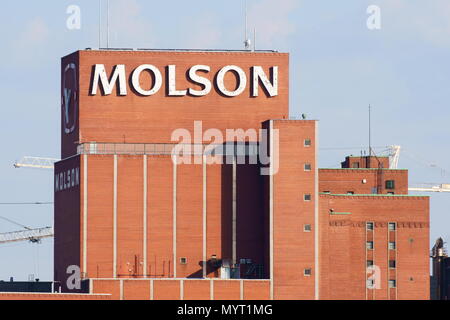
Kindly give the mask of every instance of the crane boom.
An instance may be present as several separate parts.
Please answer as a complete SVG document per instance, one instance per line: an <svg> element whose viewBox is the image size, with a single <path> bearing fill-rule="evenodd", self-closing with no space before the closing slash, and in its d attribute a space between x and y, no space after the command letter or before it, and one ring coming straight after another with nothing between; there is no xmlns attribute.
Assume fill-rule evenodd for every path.
<svg viewBox="0 0 450 320"><path fill-rule="evenodd" d="M53 158L49 158L35 157L26 156L21 159L21 160L16 162L14 165L15 168L29 168L50 169L54 169L54 163L60 160L58 159Z"/></svg>
<svg viewBox="0 0 450 320"><path fill-rule="evenodd" d="M408 188L409 191L426 192L450 192L450 184L441 184L439 185L435 185L427 187L412 187Z"/></svg>
<svg viewBox="0 0 450 320"><path fill-rule="evenodd" d="M52 227L45 227L41 228L12 232L4 233L0 233L0 244L12 242L29 241L35 243L40 242L41 239L52 237L54 236L54 232Z"/></svg>

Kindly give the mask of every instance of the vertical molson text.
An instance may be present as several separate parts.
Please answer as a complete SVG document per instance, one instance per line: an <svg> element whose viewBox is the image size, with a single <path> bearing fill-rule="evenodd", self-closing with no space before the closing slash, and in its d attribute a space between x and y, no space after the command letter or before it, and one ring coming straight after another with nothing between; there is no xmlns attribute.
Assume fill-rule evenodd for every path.
<svg viewBox="0 0 450 320"><path fill-rule="evenodd" d="M75 168L74 168L60 172L55 174L55 192L58 192L67 190L75 187L80 185L80 172L79 167Z"/></svg>

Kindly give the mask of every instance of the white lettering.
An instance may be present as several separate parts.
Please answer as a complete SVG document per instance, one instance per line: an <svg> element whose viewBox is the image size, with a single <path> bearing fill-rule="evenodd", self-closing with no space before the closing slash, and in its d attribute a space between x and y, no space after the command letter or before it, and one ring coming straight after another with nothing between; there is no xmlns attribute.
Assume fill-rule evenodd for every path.
<svg viewBox="0 0 450 320"><path fill-rule="evenodd" d="M126 80L125 65L119 65L115 66L113 73L109 82L108 80L104 64L96 64L94 71L94 76L91 93L92 95L96 95L98 90L99 81L100 81L105 95L110 95L112 92L115 84L119 79L119 95L126 96L127 94Z"/></svg>
<svg viewBox="0 0 450 320"><path fill-rule="evenodd" d="M189 79L196 83L203 86L203 90L201 90L189 89L189 94L195 96L204 96L210 93L212 86L211 82L206 78L202 77L198 75L197 76L197 71L210 72L210 67L205 65L194 65L189 71Z"/></svg>
<svg viewBox="0 0 450 320"><path fill-rule="evenodd" d="M247 78L245 73L239 66L229 65L231 66L226 66L220 70L217 76L217 82L216 84L220 92L226 96L233 97L240 95L245 89L247 85ZM229 72L235 72L238 76L238 84L236 89L232 91L228 90L225 86L225 75Z"/></svg>
<svg viewBox="0 0 450 320"><path fill-rule="evenodd" d="M187 90L177 90L176 87L176 66L174 65L169 65L168 68L169 88L168 95L171 96L185 96L187 92Z"/></svg>
<svg viewBox="0 0 450 320"><path fill-rule="evenodd" d="M127 92L128 80L130 80L132 89L137 93L143 96L150 96L156 94L160 90L163 85L163 77L161 72L156 66L149 64L143 64L134 69L131 75L131 79L127 79L126 68L123 64L114 66L112 73L108 76L104 64L95 64L94 69L90 94L97 95L100 86L104 95L111 95L117 84L119 96L126 96ZM205 74L211 72L211 67L206 65L194 65L187 72L187 79L201 88L195 88L177 89L177 82L176 65L169 65L167 68L167 92L168 96L185 96L188 94L192 96L199 97L208 95L212 90L212 84L210 79L200 73ZM217 92L227 97L235 97L241 95L247 88L248 80L246 72L240 67L233 65L228 65L219 70L215 77ZM278 66L270 67L270 75L266 74L262 66L254 66L250 68L251 78L251 84L250 93L252 97L258 97L260 93L259 87L263 88L269 98L277 96L279 83L278 74ZM153 82L144 89L141 80L141 73L147 71L152 75ZM233 73L236 77L236 83L233 88L227 88L232 85L232 81L225 81L225 78L229 72ZM70 103L72 93L69 88L64 91L64 99L66 104Z"/></svg>
<svg viewBox="0 0 450 320"><path fill-rule="evenodd" d="M260 80L265 89L271 98L278 95L278 68L279 67L275 66L271 68L272 78L272 82L270 82L262 67L260 66L255 66L251 69L253 69L253 91L252 96L257 97L259 93L259 86Z"/></svg>
<svg viewBox="0 0 450 320"><path fill-rule="evenodd" d="M132 84L135 91L144 96L149 96L154 94L158 92L160 89L162 85L162 76L159 70L154 66L149 64L145 64L138 67L133 71L132 78ZM141 73L145 70L147 70L153 74L154 81L153 86L150 90L143 90L140 84L140 77Z"/></svg>
<svg viewBox="0 0 450 320"><path fill-rule="evenodd" d="M55 192L63 191L72 188L76 187L80 185L80 172L79 168L75 168L65 171L55 174Z"/></svg>

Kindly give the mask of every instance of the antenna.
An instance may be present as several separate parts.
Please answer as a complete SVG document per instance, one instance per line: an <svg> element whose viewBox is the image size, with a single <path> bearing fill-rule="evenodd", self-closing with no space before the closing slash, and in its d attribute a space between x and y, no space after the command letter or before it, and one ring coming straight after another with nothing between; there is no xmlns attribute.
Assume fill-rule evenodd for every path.
<svg viewBox="0 0 450 320"><path fill-rule="evenodd" d="M101 46L101 31L102 15L102 0L99 0L99 28L98 33L99 31L98 38L98 47L100 50Z"/></svg>
<svg viewBox="0 0 450 320"><path fill-rule="evenodd" d="M246 50L249 50L251 46L251 41L248 37L248 22L247 5L247 0L244 0L245 22L244 39L244 45Z"/></svg>
<svg viewBox="0 0 450 320"><path fill-rule="evenodd" d="M106 16L107 20L107 47L109 50L109 0L107 0L107 18Z"/></svg>
<svg viewBox="0 0 450 320"><path fill-rule="evenodd" d="M369 157L371 154L371 106L369 103L368 112L369 121L368 124L368 131L369 147Z"/></svg>

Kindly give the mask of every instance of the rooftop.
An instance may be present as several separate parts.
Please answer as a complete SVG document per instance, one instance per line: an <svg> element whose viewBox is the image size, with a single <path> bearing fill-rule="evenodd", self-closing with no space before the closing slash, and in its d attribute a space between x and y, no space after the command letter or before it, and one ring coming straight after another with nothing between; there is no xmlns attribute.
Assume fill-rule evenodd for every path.
<svg viewBox="0 0 450 320"><path fill-rule="evenodd" d="M128 51L151 52L226 52L247 53L280 53L276 50L253 50L219 49L169 49L137 48L87 48L84 50L91 51Z"/></svg>

